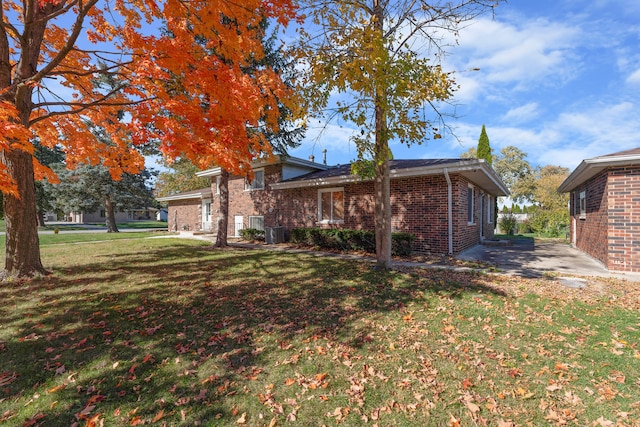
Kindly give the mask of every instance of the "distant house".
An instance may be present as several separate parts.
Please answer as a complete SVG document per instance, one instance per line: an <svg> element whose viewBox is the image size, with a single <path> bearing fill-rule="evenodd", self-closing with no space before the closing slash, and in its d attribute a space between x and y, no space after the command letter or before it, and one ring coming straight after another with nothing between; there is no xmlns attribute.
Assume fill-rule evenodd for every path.
<svg viewBox="0 0 640 427"><path fill-rule="evenodd" d="M115 211L115 218L117 223L139 220L146 220L155 218L157 209L155 208L139 208L135 209L129 209L125 211ZM73 211L68 213L66 217L66 221L76 223L104 223L106 220L106 211L102 209L100 210L91 212L79 211Z"/></svg>
<svg viewBox="0 0 640 427"><path fill-rule="evenodd" d="M560 186L558 192L570 192L571 241L574 246L602 262L610 271L621 272L640 272L640 148L628 150L584 160L580 164Z"/></svg>
<svg viewBox="0 0 640 427"><path fill-rule="evenodd" d="M229 182L229 236L238 236L241 229L248 227L260 229L277 227L282 230L285 240L291 228L310 227L365 229L374 230L374 182L351 174L349 165L330 166L292 157L282 157L272 162L255 163L253 167L254 179L250 182L242 176L231 176ZM427 159L423 160L391 160L392 230L415 235L414 251L455 254L478 243L483 239L494 237L494 199L508 194L508 190L494 171L483 159ZM221 168L214 168L197 174L212 178L212 187L157 199L168 203L168 225L170 230L187 230L216 232L219 215L219 197L218 190Z"/></svg>

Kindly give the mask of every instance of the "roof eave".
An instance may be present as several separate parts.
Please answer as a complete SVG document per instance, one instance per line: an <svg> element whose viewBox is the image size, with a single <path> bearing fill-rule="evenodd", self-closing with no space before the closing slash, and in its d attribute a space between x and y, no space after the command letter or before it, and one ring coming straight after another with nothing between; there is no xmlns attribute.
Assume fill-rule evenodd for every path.
<svg viewBox="0 0 640 427"><path fill-rule="evenodd" d="M158 198L155 200L162 202L174 201L179 200L185 200L202 199L211 198L213 194L210 192L201 192L203 193L187 194L179 194Z"/></svg>
<svg viewBox="0 0 640 427"><path fill-rule="evenodd" d="M608 168L619 166L626 166L634 164L640 164L640 155L633 154L635 155L628 155L608 157L600 157L583 160L578 166L565 180L559 187L557 191L562 193L572 191L576 188L602 171Z"/></svg>

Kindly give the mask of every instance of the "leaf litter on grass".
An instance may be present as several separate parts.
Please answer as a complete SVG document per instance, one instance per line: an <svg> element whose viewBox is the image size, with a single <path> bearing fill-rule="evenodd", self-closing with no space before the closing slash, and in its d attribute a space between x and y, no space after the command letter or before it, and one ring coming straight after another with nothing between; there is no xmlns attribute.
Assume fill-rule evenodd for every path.
<svg viewBox="0 0 640 427"><path fill-rule="evenodd" d="M17 425L139 425L152 423L210 425L608 425L634 426L640 420L637 291L624 282L602 281L600 286L577 290L563 288L551 278L542 280L416 269L394 272L373 272L366 263L319 259L310 256L240 250L212 250L199 244L167 241L97 245L92 257L56 266L65 273L2 289L3 296L15 303L16 311L3 309L8 327L0 332L0 364L5 384L0 390L0 420ZM48 262L53 265L61 255L47 251ZM117 262L96 262L95 257Z"/></svg>

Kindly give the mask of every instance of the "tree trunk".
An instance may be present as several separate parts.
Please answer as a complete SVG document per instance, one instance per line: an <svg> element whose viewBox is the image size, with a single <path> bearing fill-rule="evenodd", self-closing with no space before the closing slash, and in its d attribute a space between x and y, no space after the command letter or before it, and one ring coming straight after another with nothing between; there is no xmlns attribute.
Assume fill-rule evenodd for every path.
<svg viewBox="0 0 640 427"><path fill-rule="evenodd" d="M229 205L229 191L228 187L229 177L229 172L224 169L222 169L221 177L219 187L220 213L220 217L218 220L218 227L215 245L217 247L227 247L228 227Z"/></svg>
<svg viewBox="0 0 640 427"><path fill-rule="evenodd" d="M5 270L2 275L6 277L32 277L39 274L48 274L41 263L37 224L34 179L32 157L28 152L14 150L3 152L2 160L17 184L20 199L8 194L3 195L4 205L6 232Z"/></svg>
<svg viewBox="0 0 640 427"><path fill-rule="evenodd" d="M37 226L39 227L43 227L46 225L45 222L45 214L43 211L39 210L38 209L36 214L37 220Z"/></svg>
<svg viewBox="0 0 640 427"><path fill-rule="evenodd" d="M374 185L375 197L375 225L376 247L376 267L380 269L389 269L391 266L392 247L391 236L392 229L391 224L390 182L389 171L389 161L385 160L380 163L376 162L375 169Z"/></svg>
<svg viewBox="0 0 640 427"><path fill-rule="evenodd" d="M375 202L375 225L376 247L376 267L380 269L389 269L391 265L391 253L392 249L391 234L390 173L389 161L391 157L391 153L388 144L387 119L386 109L387 89L384 83L386 78L386 70L383 66L375 70L376 75L375 82L382 82L375 90L375 134L374 159L375 173L374 180ZM382 42L384 38L384 10L379 0L374 0L375 29Z"/></svg>
<svg viewBox="0 0 640 427"><path fill-rule="evenodd" d="M114 206L110 196L106 195L104 200L106 221L105 222L107 228L107 232L110 233L115 232L119 232L118 228L116 223L115 216Z"/></svg>

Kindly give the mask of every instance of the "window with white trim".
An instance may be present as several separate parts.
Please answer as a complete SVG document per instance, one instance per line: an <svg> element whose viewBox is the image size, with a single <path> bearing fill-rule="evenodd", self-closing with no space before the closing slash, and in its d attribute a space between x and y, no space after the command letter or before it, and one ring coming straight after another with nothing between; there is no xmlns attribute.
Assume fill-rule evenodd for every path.
<svg viewBox="0 0 640 427"><path fill-rule="evenodd" d="M473 186L469 184L468 186L467 197L467 208L468 220L468 224L474 224L474 215L475 193L474 188Z"/></svg>
<svg viewBox="0 0 640 427"><path fill-rule="evenodd" d="M245 179L245 190L247 191L260 190L264 189L264 172L263 168L258 170L254 170L254 176L253 180L249 181L248 179Z"/></svg>
<svg viewBox="0 0 640 427"><path fill-rule="evenodd" d="M249 228L251 228L259 230L264 231L264 217L262 216L249 216Z"/></svg>
<svg viewBox="0 0 640 427"><path fill-rule="evenodd" d="M586 219L586 191L581 191L579 194L579 219Z"/></svg>
<svg viewBox="0 0 640 427"><path fill-rule="evenodd" d="M487 223L491 224L493 221L493 204L494 206L493 200L491 195L487 195Z"/></svg>
<svg viewBox="0 0 640 427"><path fill-rule="evenodd" d="M318 190L318 221L325 223L340 223L344 222L344 188L329 188L327 189L322 189Z"/></svg>

